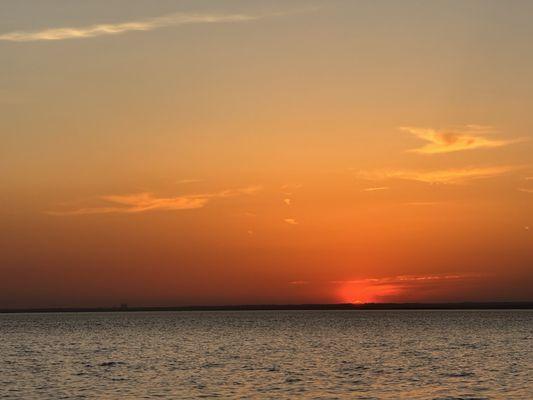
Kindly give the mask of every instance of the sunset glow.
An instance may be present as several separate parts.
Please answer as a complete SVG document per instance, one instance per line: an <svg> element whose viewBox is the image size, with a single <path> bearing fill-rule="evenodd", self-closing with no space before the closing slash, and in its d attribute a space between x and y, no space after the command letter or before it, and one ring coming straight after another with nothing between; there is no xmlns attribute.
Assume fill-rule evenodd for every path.
<svg viewBox="0 0 533 400"><path fill-rule="evenodd" d="M153 305L499 301L532 299L533 233L533 91L533 55L528 50L533 32L528 5L516 2L512 12L504 2L422 2L314 1L157 1L76 2L77 7L50 7L37 1L0 4L0 131L1 221L0 240L0 307Z"/></svg>

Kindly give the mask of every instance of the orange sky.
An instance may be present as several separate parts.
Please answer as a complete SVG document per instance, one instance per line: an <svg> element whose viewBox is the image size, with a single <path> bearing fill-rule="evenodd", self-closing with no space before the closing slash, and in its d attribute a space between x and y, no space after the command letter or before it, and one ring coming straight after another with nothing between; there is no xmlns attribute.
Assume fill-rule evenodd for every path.
<svg viewBox="0 0 533 400"><path fill-rule="evenodd" d="M533 28L529 20L533 6L525 2L472 1L466 2L226 1L106 1L76 2L64 0L53 7L46 2L0 3L0 178L0 307L147 305L336 302L533 300L533 123L530 116L533 103L533 57L529 51Z"/></svg>

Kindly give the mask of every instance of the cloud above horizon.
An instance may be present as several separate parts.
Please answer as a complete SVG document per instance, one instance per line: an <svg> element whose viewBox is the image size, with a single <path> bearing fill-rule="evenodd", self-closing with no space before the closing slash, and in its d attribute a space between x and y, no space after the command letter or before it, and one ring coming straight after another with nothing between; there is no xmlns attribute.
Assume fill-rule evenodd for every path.
<svg viewBox="0 0 533 400"><path fill-rule="evenodd" d="M372 187L361 189L365 192L373 192L387 190L390 188L385 186L381 186L379 187Z"/></svg>
<svg viewBox="0 0 533 400"><path fill-rule="evenodd" d="M189 210L202 208L208 204L212 199L234 197L242 195L250 195L260 190L261 186L252 186L243 188L226 190L218 192L178 196L174 197L157 197L153 193L145 192L126 195L114 195L100 196L99 200L106 204L104 205L57 211L48 211L47 214L60 216L77 215L120 213L132 214L158 210L165 211Z"/></svg>
<svg viewBox="0 0 533 400"><path fill-rule="evenodd" d="M370 283L380 285L378 284L383 284L407 282L431 281L448 280L463 279L469 277L478 277L483 275L475 274L446 274L442 275L438 274L436 275L403 275L393 276L374 278L366 278L351 280L332 281L332 283L340 283L361 284L365 284Z"/></svg>
<svg viewBox="0 0 533 400"><path fill-rule="evenodd" d="M490 167L473 167L458 169L431 170L427 171L401 169L389 170L363 171L359 172L358 176L363 179L372 180L380 180L397 179L414 181L433 184L460 184L471 180L494 177L502 175L520 168L516 166L494 166Z"/></svg>
<svg viewBox="0 0 533 400"><path fill-rule="evenodd" d="M498 132L491 127L478 125L468 125L463 128L446 130L438 130L430 128L409 127L409 126L398 128L430 143L421 147L409 150L407 151L422 154L438 154L484 148L491 148L502 147L514 143L524 141L524 138L505 140L488 138L487 135Z"/></svg>
<svg viewBox="0 0 533 400"><path fill-rule="evenodd" d="M128 32L139 31L150 31L161 28L189 24L198 24L217 23L240 22L255 20L279 14L259 15L237 14L212 14L190 13L176 13L158 17L134 21L116 23L98 24L80 27L73 27L51 28L35 31L16 31L0 34L0 41L22 42L45 41L54 41L72 39L90 38L99 36L123 34Z"/></svg>
<svg viewBox="0 0 533 400"><path fill-rule="evenodd" d="M436 274L434 275L403 275L374 278L370 278L351 280L332 281L330 283L339 285L339 296L341 301L352 303L364 303L386 301L398 301L398 297L413 296L417 296L417 293L435 291L446 287L450 288L462 283L469 282L473 283L478 280L487 276L483 274Z"/></svg>

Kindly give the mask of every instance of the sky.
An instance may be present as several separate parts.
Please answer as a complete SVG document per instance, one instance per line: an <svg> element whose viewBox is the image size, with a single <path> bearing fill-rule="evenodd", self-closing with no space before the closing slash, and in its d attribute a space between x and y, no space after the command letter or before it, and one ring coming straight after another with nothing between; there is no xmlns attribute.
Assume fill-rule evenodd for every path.
<svg viewBox="0 0 533 400"><path fill-rule="evenodd" d="M0 308L76 306L249 304L482 301L533 301L533 94L532 3L527 1L311 1L104 0L1 1L0 7Z"/></svg>

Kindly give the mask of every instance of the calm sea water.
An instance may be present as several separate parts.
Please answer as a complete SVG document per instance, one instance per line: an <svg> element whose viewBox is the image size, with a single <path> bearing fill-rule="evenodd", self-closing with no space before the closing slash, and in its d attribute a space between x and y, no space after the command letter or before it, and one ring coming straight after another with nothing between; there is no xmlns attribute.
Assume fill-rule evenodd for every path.
<svg viewBox="0 0 533 400"><path fill-rule="evenodd" d="M167 398L273 398L431 399L533 399L533 311L264 311L260 312L207 312L36 314L0 315L0 399L74 399L93 398L116 399Z"/></svg>

